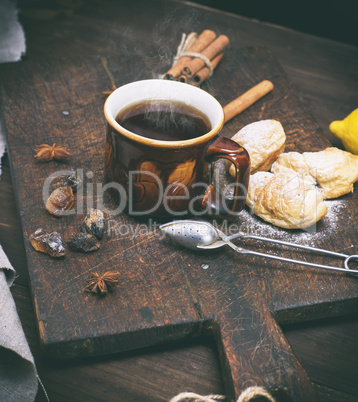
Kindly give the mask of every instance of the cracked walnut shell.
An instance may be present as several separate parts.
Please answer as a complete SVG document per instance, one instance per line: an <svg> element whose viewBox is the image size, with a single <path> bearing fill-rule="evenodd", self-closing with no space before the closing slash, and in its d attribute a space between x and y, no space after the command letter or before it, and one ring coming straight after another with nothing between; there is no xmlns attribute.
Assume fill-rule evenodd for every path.
<svg viewBox="0 0 358 402"><path fill-rule="evenodd" d="M46 203L46 207L47 211L53 215L60 217L64 215L72 206L74 202L74 197L72 188L69 186L64 186L56 189L52 192L48 199Z"/></svg>

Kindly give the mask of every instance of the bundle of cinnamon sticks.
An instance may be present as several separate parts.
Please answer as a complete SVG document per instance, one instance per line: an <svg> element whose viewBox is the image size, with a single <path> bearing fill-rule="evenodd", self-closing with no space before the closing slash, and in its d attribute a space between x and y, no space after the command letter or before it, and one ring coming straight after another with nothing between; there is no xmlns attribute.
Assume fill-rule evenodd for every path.
<svg viewBox="0 0 358 402"><path fill-rule="evenodd" d="M225 47L229 44L229 40L227 36L223 35L218 36L211 30L204 30L196 39L189 43L187 49L184 50L184 54L182 57L179 53L179 59L167 72L164 76L165 79L171 80L175 80L188 83L197 86L199 85L212 74L212 70L216 68L223 56ZM194 55L198 52L202 57ZM185 53L189 53L192 55L185 55ZM206 64L210 61L210 65Z"/></svg>

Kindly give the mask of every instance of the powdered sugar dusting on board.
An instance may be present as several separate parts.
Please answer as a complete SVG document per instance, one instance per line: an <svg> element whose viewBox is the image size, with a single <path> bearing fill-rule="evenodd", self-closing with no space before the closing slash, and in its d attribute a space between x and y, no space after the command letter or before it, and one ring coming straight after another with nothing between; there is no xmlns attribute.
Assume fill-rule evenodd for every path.
<svg viewBox="0 0 358 402"><path fill-rule="evenodd" d="M319 225L314 225L310 228L298 230L283 229L266 222L255 215L250 211L246 209L239 214L237 218L237 229L245 233L275 239L302 244L312 245L313 244L318 243L323 239L333 236L338 223L341 211L346 208L345 201L341 200L325 200L328 209L327 213L322 220L324 224L324 228L319 228Z"/></svg>
<svg viewBox="0 0 358 402"><path fill-rule="evenodd" d="M328 211L324 219L327 220L331 229L335 229L336 226L339 220L339 215L340 211L346 207L345 202L341 200L326 200L325 203L326 203L328 207Z"/></svg>

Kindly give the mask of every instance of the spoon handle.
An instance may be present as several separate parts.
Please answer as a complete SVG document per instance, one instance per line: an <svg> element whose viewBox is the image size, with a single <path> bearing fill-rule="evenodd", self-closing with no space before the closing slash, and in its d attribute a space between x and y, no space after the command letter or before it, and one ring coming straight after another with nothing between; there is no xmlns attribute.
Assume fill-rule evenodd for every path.
<svg viewBox="0 0 358 402"><path fill-rule="evenodd" d="M334 271L343 272L351 274L358 274L358 270L349 269L348 264L344 265L348 268L341 268L318 264L297 260L276 256L271 254L267 254L245 249L238 247L234 244L229 241L225 243L230 246L234 250L241 254L245 254L254 255L271 259L278 260L283 262L287 262L307 266ZM352 256L346 258L346 261L352 257ZM353 256L357 259L358 257Z"/></svg>
<svg viewBox="0 0 358 402"><path fill-rule="evenodd" d="M237 233L226 238L230 241L236 238L249 239L253 239L262 241L267 242L283 245L295 248L302 249L310 251L329 255L340 258L348 258L349 256L345 254L334 252L328 250L297 244L292 243L284 241L273 239L252 235L248 235L241 233Z"/></svg>

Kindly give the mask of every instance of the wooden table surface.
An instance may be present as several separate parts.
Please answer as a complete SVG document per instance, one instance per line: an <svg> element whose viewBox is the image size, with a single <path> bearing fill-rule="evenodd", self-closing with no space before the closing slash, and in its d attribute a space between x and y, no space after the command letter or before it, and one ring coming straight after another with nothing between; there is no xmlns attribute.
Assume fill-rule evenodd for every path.
<svg viewBox="0 0 358 402"><path fill-rule="evenodd" d="M26 33L27 51L24 61L51 57L105 55L116 53L146 55L160 51L167 58L174 53L181 33L210 28L226 34L240 46L254 45L265 46L276 56L326 136L336 147L342 145L329 134L328 125L332 120L341 119L358 106L358 48L348 45L300 33L184 2L151 2L139 1L123 2L93 0L80 3L76 10L58 6L55 17L48 13L39 21L40 13L27 10L20 17ZM211 339L200 338L189 343L170 345L96 358L56 362L41 354L28 284L26 261L21 230L13 193L8 160L6 156L3 160L3 173L0 183L0 242L19 275L12 291L25 332L36 360L38 370L51 401L111 401L153 401L168 400L181 391L190 390L201 394L224 393L217 351ZM358 401L358 387L356 379L358 372L356 335L358 328L358 316L346 311L348 315L284 327L284 332L295 354L315 386L323 401ZM38 395L38 401L44 400L43 395Z"/></svg>

